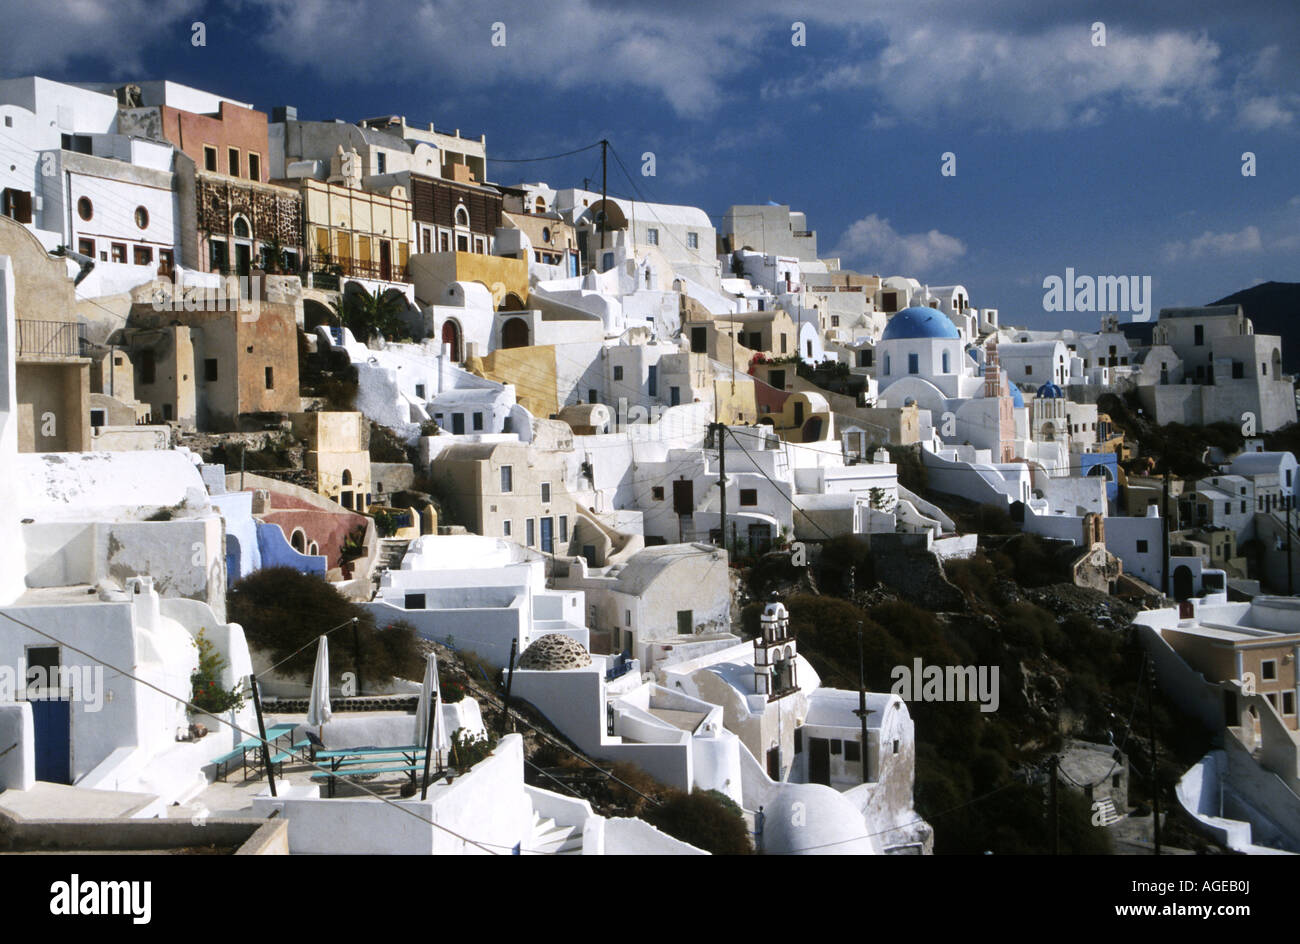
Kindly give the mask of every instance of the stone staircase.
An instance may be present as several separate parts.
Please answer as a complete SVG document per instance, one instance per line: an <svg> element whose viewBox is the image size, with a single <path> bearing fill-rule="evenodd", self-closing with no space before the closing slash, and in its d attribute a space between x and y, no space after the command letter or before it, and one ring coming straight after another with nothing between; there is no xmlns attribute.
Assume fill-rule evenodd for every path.
<svg viewBox="0 0 1300 944"><path fill-rule="evenodd" d="M410 541L391 538L380 539L376 565L376 570L398 570L409 546Z"/></svg>
<svg viewBox="0 0 1300 944"><path fill-rule="evenodd" d="M524 855L580 855L582 851L582 831L579 827L557 824L554 819L546 818L535 811L532 834L523 851Z"/></svg>

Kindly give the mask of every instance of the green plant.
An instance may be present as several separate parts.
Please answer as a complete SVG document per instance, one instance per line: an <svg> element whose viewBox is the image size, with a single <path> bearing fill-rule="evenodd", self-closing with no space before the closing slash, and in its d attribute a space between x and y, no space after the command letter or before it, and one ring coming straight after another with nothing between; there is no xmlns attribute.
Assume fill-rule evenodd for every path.
<svg viewBox="0 0 1300 944"><path fill-rule="evenodd" d="M495 748L497 741L485 734L471 735L465 728L458 728L452 735L450 748L448 754L451 765L463 773L489 756Z"/></svg>
<svg viewBox="0 0 1300 944"><path fill-rule="evenodd" d="M716 855L752 854L753 850L748 827L739 808L735 803L723 794L711 790L688 793L673 792L659 806L645 811L643 818L667 834Z"/></svg>
<svg viewBox="0 0 1300 944"><path fill-rule="evenodd" d="M199 652L199 663L191 678L192 692L191 703L199 709L216 715L243 706L245 698L241 685L226 690L220 686L220 678L229 664L206 636L206 629L201 629L194 642Z"/></svg>
<svg viewBox="0 0 1300 944"><path fill-rule="evenodd" d="M332 301L331 305L342 324L350 330L357 339L364 343L381 334L387 339L395 340L408 335L401 316L405 307L405 298L398 293L392 292L371 294L363 289L347 292L341 299Z"/></svg>

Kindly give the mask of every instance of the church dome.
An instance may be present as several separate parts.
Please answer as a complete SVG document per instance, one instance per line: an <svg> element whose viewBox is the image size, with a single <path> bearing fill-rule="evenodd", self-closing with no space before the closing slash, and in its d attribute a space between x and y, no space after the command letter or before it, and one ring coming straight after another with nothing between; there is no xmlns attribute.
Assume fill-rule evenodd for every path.
<svg viewBox="0 0 1300 944"><path fill-rule="evenodd" d="M770 854L876 854L877 850L866 827L863 815L849 800L832 788L819 784L782 783L778 785L778 792L764 807L763 852Z"/></svg>
<svg viewBox="0 0 1300 944"><path fill-rule="evenodd" d="M956 326L939 310L927 307L913 306L900 311L890 318L882 335L881 341L912 339L958 339L959 335Z"/></svg>
<svg viewBox="0 0 1300 944"><path fill-rule="evenodd" d="M1060 399L1064 398L1064 394L1061 388L1053 383L1049 382L1039 387L1036 393L1037 398L1043 398Z"/></svg>
<svg viewBox="0 0 1300 944"><path fill-rule="evenodd" d="M517 663L518 669L552 671L582 668L591 665L590 653L579 643L567 635L552 633L541 637L528 646L520 656Z"/></svg>

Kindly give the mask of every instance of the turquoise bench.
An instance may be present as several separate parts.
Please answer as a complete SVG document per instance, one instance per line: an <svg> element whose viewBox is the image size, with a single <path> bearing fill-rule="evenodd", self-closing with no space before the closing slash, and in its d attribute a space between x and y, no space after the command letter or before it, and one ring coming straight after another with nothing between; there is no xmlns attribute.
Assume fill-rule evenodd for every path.
<svg viewBox="0 0 1300 944"><path fill-rule="evenodd" d="M231 765L236 758L240 759L241 770L244 774L244 779L248 780L248 754L260 749L262 743L259 738L253 737L244 740L230 751L211 761L216 767L216 779L224 782L229 774ZM267 729L265 740L273 750L277 741L291 735L297 725L293 723L279 723ZM310 743L304 739L291 747L293 751L299 751ZM278 763L283 767L283 759L288 756L280 752L272 759L272 763Z"/></svg>
<svg viewBox="0 0 1300 944"><path fill-rule="evenodd" d="M322 771L311 775L311 781L328 781L328 797L334 797L337 780L346 777L368 774L395 773L404 773L409 775L413 785L416 781L416 773L423 769L422 765L416 764L404 764L384 765L379 766L365 767L359 765L347 770L335 768L331 771Z"/></svg>

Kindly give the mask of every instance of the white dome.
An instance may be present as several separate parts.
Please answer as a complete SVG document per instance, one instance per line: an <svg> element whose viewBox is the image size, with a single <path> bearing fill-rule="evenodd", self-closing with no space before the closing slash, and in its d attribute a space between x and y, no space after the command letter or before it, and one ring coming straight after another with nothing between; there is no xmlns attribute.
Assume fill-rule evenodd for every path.
<svg viewBox="0 0 1300 944"><path fill-rule="evenodd" d="M819 784L780 784L774 799L764 807L763 849L766 854L816 854L853 855L876 854L877 850L868 833L863 816L851 802L832 788Z"/></svg>

